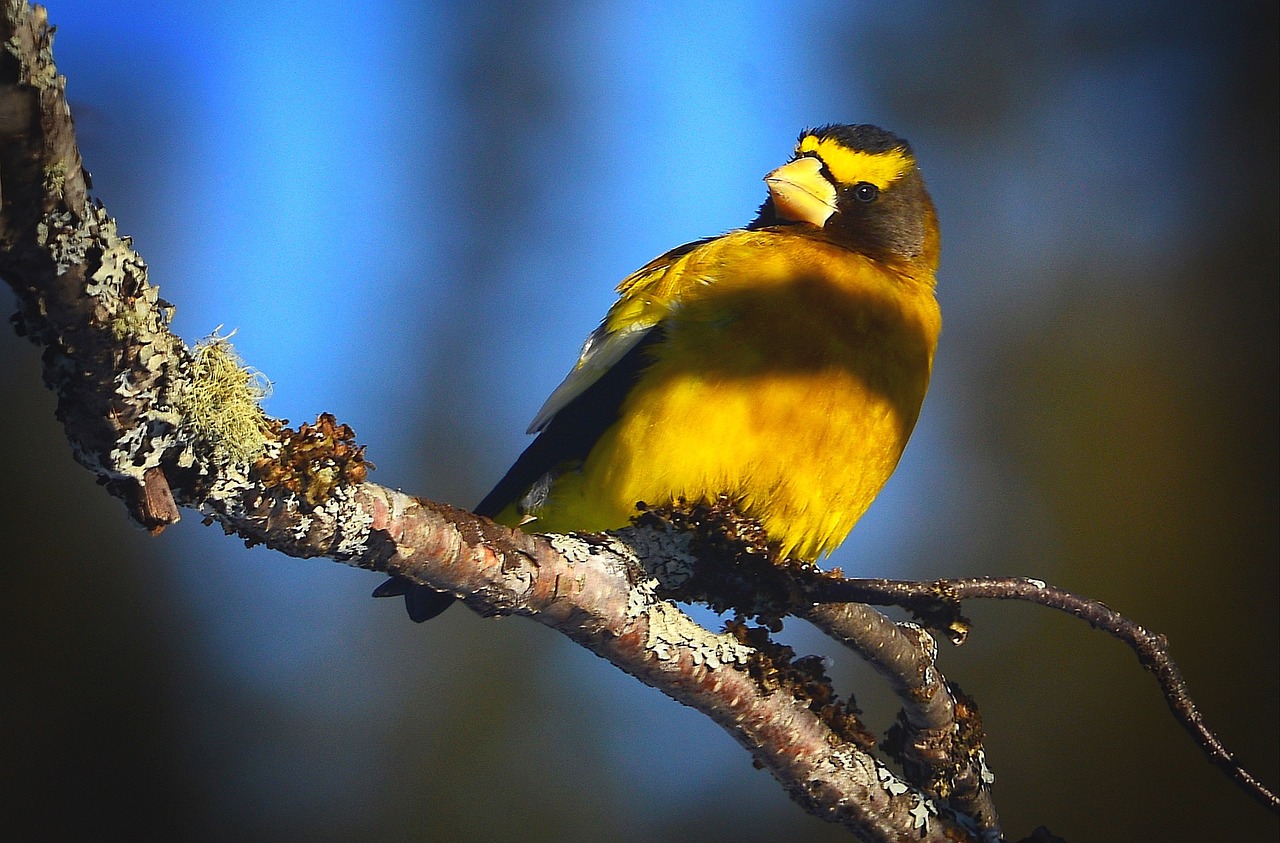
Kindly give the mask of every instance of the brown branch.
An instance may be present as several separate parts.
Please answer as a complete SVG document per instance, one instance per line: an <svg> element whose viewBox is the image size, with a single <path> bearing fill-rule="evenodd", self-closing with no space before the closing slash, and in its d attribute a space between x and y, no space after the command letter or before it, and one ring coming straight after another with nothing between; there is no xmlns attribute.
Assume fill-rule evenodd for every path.
<svg viewBox="0 0 1280 843"><path fill-rule="evenodd" d="M19 295L15 326L45 348L43 368L76 457L124 502L132 517L155 533L178 519L178 506L196 508L229 532L298 557L318 556L398 575L458 594L479 614L523 614L552 626L640 679L711 717L734 736L812 814L844 825L865 840L963 840L976 838L975 825L892 773L873 753L851 717L842 717L809 660L794 660L759 630L737 626L732 634L708 632L659 595L658 573L669 575L688 561L680 535L654 527L629 530L627 545L612 537L528 536L456 509L365 482L368 466L349 429L326 416L295 431L262 416L252 401L252 379L221 339L190 350L168 329L172 311L148 281L145 265L101 205L90 201L64 93L52 59L52 36L43 9L5 0L0 70L0 274Z"/></svg>
<svg viewBox="0 0 1280 843"><path fill-rule="evenodd" d="M1022 600L1051 608L1076 616L1125 643L1134 651L1143 667L1153 674L1172 713L1214 763L1251 796L1276 813L1280 813L1280 798L1237 760L1205 722L1189 692L1186 681L1171 656L1167 639L1095 600L1087 599L1034 579L1013 577L950 579L922 582L875 579L811 579L805 596L815 601L854 601L879 605L894 605L911 610L962 640L967 626L959 614L960 601L968 599Z"/></svg>
<svg viewBox="0 0 1280 843"><path fill-rule="evenodd" d="M65 78L58 76L52 57L52 37L43 8L6 0L0 72L0 271L16 292L22 309L12 318L17 330L45 347L44 380L58 397L57 416L64 424L77 461L94 471L113 493L125 501L134 520L156 533L179 516L160 457L171 448L174 424L160 409L168 391L164 382L170 369L190 361L183 344L166 329L170 309L146 282L146 267L101 207L88 201L88 178L81 161L64 92Z"/></svg>
<svg viewBox="0 0 1280 843"><path fill-rule="evenodd" d="M984 833L999 838L1000 827L990 788L995 779L986 763L981 723L976 707L936 670L937 644L929 633L917 624L895 623L871 607L861 603L825 603L812 605L802 616L823 631L855 651L883 677L904 704L890 738L891 749L902 762L909 780L920 782L922 789L936 799L945 799L954 809L971 818Z"/></svg>
<svg viewBox="0 0 1280 843"><path fill-rule="evenodd" d="M705 603L720 611L734 611L739 617L756 617L774 629L786 614L802 617L860 655L887 681L904 706L884 748L903 765L906 777L930 796L969 818L986 839L999 839L1002 832L990 791L994 778L986 763L981 722L975 703L946 681L936 668L937 644L928 632L916 624L895 624L872 607L854 602L828 602L817 589L845 580L803 563L777 561L764 530L757 521L743 517L726 495L717 500L648 508L637 524L660 527L688 537L691 556L698 558L698 565L685 571L664 572L658 577L670 595L684 601ZM955 637L965 629L965 622L956 614L934 625Z"/></svg>

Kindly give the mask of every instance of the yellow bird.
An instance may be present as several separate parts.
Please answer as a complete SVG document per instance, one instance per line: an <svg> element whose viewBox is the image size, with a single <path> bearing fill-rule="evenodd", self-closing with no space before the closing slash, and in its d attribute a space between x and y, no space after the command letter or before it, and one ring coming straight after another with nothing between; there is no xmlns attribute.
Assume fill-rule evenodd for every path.
<svg viewBox="0 0 1280 843"><path fill-rule="evenodd" d="M837 548L876 496L899 461L924 400L941 322L934 289L940 242L935 211L907 141L871 125L830 125L802 132L789 162L764 176L769 196L749 226L671 250L631 274L618 285L619 298L586 342L574 368L549 397L529 428L539 435L475 511L503 523L543 532L600 531L627 526L639 502L710 501L727 494L743 515L758 519L778 553L811 561ZM384 594L404 592L411 617L423 621L446 609L454 597L419 585L379 590Z"/></svg>

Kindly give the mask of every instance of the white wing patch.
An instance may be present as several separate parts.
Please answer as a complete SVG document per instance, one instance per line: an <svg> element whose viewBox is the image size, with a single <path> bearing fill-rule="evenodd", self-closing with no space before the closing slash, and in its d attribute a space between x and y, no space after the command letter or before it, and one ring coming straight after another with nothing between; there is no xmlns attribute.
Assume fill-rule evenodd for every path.
<svg viewBox="0 0 1280 843"><path fill-rule="evenodd" d="M688 255L703 246L721 238L708 238L678 247L663 254L627 277L617 286L621 297L610 309L603 323L590 334L573 369L547 399L527 429L529 434L541 432L557 413L582 394L623 358L654 327L680 305L679 300L668 292L655 291L655 287L664 282L669 272L676 271ZM606 326L623 320L624 326L609 330Z"/></svg>
<svg viewBox="0 0 1280 843"><path fill-rule="evenodd" d="M526 432L531 434L541 432L558 412L583 393L629 352L656 323L645 324L637 323L613 332L607 332L603 324L590 335L584 345L578 361L558 387L552 392L534 418Z"/></svg>

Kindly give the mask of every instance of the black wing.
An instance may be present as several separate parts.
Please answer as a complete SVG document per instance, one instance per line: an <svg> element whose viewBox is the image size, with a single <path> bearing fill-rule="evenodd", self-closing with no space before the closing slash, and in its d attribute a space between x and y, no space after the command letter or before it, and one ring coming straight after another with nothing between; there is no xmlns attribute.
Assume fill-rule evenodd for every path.
<svg viewBox="0 0 1280 843"><path fill-rule="evenodd" d="M662 339L663 329L655 326L607 372L554 416L498 483L475 508L475 514L493 518L513 503L525 499L536 509L538 489L546 490L559 472L581 465L600 436L617 420L623 401L650 362L649 348ZM403 593L408 614L413 621L421 623L444 612L455 600L454 595L394 577L382 585L375 594L386 596Z"/></svg>
<svg viewBox="0 0 1280 843"><path fill-rule="evenodd" d="M662 327L654 327L629 351L594 383L557 413L490 492L475 508L476 514L493 517L540 485L546 485L558 473L581 464L602 434L617 420L623 401L651 360L649 349L664 337Z"/></svg>

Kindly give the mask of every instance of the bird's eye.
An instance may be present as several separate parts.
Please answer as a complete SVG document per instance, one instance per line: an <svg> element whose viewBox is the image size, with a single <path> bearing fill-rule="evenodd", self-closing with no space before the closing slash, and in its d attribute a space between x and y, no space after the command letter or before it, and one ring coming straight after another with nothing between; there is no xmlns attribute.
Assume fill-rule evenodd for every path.
<svg viewBox="0 0 1280 843"><path fill-rule="evenodd" d="M867 182L859 182L854 186L853 191L855 198L859 201L865 203L871 202L878 198L879 192L879 188L874 184Z"/></svg>

